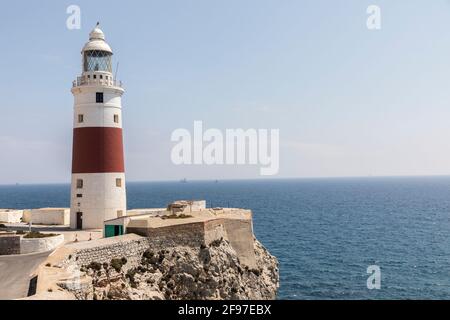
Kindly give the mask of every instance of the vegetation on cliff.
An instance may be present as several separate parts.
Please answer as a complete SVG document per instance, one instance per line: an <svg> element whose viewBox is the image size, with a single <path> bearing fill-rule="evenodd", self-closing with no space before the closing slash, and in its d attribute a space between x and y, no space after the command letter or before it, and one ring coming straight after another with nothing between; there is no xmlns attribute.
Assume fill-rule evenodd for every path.
<svg viewBox="0 0 450 320"><path fill-rule="evenodd" d="M255 255L257 260L257 268L250 268L240 263L235 251L227 240L220 239L213 242L209 246L203 245L197 248L182 246L159 248L150 248L143 253L140 262L136 265L128 266L126 258L113 259L110 263L92 263L81 268L92 280L89 288L82 293L77 293L77 298L81 299L118 300L169 299L275 299L279 283L278 261L255 239L254 244Z"/></svg>

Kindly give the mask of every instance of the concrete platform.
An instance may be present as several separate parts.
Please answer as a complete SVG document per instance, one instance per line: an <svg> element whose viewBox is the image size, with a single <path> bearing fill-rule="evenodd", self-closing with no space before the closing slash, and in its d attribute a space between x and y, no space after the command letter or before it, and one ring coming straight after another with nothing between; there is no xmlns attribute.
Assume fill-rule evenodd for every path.
<svg viewBox="0 0 450 320"><path fill-rule="evenodd" d="M52 253L51 252L45 252L33 254L19 255L0 256L0 299L3 300L23 298L27 296L30 282L33 274L37 269L47 258Z"/></svg>

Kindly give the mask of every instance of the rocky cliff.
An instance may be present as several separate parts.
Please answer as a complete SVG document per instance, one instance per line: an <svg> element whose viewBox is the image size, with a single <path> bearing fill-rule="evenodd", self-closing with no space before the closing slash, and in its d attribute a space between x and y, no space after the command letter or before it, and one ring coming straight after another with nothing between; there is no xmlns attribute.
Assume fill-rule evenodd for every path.
<svg viewBox="0 0 450 320"><path fill-rule="evenodd" d="M151 245L139 253L139 259L133 259L133 264L126 256L113 258L108 262L92 261L88 264L77 266L81 272L81 278L82 288L70 285L66 282L59 283L59 286L72 293L78 299L116 300L121 299L141 300L146 299L275 299L279 283L278 261L255 238L253 245L257 267L250 268L242 263L228 240L218 239L206 245L202 245L198 247L186 246L159 246Z"/></svg>

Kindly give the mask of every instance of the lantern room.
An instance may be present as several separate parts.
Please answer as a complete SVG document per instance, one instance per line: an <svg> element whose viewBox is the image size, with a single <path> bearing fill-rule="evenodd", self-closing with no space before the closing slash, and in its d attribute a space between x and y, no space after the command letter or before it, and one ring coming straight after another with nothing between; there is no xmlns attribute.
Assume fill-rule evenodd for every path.
<svg viewBox="0 0 450 320"><path fill-rule="evenodd" d="M112 73L112 57L113 53L111 47L106 43L105 38L103 31L99 27L99 22L97 25L90 33L89 41L84 47L82 51L83 61L83 73L99 72L103 72Z"/></svg>

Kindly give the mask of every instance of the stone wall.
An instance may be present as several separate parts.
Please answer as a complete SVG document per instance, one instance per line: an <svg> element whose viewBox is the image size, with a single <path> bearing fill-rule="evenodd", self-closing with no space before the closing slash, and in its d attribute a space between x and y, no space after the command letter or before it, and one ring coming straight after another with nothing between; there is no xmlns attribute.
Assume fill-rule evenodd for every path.
<svg viewBox="0 0 450 320"><path fill-rule="evenodd" d="M216 240L223 239L227 239L228 241L228 237L225 228L223 219L215 219L217 220L212 220L204 223L204 241L206 245L208 245L214 241Z"/></svg>
<svg viewBox="0 0 450 320"><path fill-rule="evenodd" d="M11 255L20 254L20 244L21 240L20 239L21 237L17 235L13 234L3 234L5 235L0 235L0 255Z"/></svg>
<svg viewBox="0 0 450 320"><path fill-rule="evenodd" d="M120 258L125 257L132 264L126 264L132 267L139 263L144 251L150 248L155 248L155 249L180 246L185 247L199 248L204 245L208 246L216 240L227 240L236 252L237 256L243 264L253 268L255 265L255 254L253 248L254 239L251 220L242 219L216 219L212 220L191 223L175 224L170 226L154 228L136 228L128 227L126 235L122 236L107 238L86 242L82 242L66 245L66 247L71 249L74 253L72 256L73 262L80 266L87 265L92 262L108 263L114 258Z"/></svg>
<svg viewBox="0 0 450 320"><path fill-rule="evenodd" d="M66 245L65 247L73 252L63 261L63 265L67 265L74 263L79 266L88 265L92 262L105 263L110 263L112 259L125 257L128 261L126 268L134 267L138 265L144 251L148 249L149 245L148 241L146 238L133 234L127 234L127 235L76 243Z"/></svg>
<svg viewBox="0 0 450 320"><path fill-rule="evenodd" d="M91 262L108 263L114 258L120 258L125 257L129 262L128 267L136 266L140 261L142 255L147 249L152 248L158 249L167 247L182 246L198 248L205 244L208 245L215 240L222 239L227 239L225 231L223 221L219 219L207 223L203 222L175 225L167 227L153 228L127 228L128 234L122 236L106 238L85 242L69 244L65 246L73 252L64 264L75 263L79 266L91 264ZM250 244L254 243L252 238Z"/></svg>

